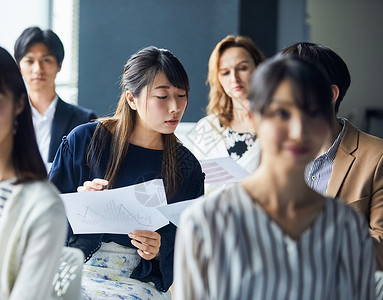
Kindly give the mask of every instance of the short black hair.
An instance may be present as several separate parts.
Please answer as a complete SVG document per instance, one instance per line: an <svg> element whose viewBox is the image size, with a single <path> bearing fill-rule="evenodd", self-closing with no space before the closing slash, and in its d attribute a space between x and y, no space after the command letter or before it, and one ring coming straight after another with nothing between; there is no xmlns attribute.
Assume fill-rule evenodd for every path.
<svg viewBox="0 0 383 300"><path fill-rule="evenodd" d="M267 109L273 101L273 96L278 87L283 81L287 81L291 84L293 97L295 102L301 110L308 114L313 114L313 109L322 116L331 124L333 113L331 102L332 102L332 94L329 82L325 75L315 64L296 56L278 55L260 64L253 74L248 98L250 99L252 113L257 113L264 115Z"/></svg>
<svg viewBox="0 0 383 300"><path fill-rule="evenodd" d="M340 105L350 85L351 81L350 73L346 64L344 61L339 55L329 48L315 43L305 42L299 42L285 48L281 51L281 54L295 55L318 64L327 74L330 84L336 85L339 89L339 95L336 101L335 106L335 113L337 113Z"/></svg>
<svg viewBox="0 0 383 300"><path fill-rule="evenodd" d="M14 50L14 56L18 65L19 65L21 60L28 52L30 48L34 45L38 43L44 44L47 48L50 54L54 56L56 59L58 66L61 66L65 54L63 45L60 39L52 30L48 29L43 31L38 27L29 27L24 30L15 43Z"/></svg>

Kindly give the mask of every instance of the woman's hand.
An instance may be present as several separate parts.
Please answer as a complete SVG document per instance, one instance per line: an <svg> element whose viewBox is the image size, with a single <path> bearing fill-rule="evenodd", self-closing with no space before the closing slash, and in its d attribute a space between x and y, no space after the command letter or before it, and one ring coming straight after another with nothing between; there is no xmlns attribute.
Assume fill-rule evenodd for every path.
<svg viewBox="0 0 383 300"><path fill-rule="evenodd" d="M108 183L108 181L103 179L97 178L96 178L91 181L85 181L83 185L84 186L79 186L77 189L78 192L94 191L98 191L104 189L104 188Z"/></svg>
<svg viewBox="0 0 383 300"><path fill-rule="evenodd" d="M136 230L131 233L127 235L132 239L131 242L134 246L138 248L137 252L143 259L150 260L154 258L159 254L159 250L161 245L161 236L156 232L144 230Z"/></svg>

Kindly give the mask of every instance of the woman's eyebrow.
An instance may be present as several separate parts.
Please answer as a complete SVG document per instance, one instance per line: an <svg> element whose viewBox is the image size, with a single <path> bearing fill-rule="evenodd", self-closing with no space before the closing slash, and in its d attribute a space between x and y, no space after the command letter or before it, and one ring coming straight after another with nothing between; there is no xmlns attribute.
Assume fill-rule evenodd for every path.
<svg viewBox="0 0 383 300"><path fill-rule="evenodd" d="M245 59L246 60L243 60L235 64L237 65L234 66L237 66L244 63L247 64L249 64L249 61ZM224 66L218 69L220 70L218 71L228 69L231 67L229 66Z"/></svg>
<svg viewBox="0 0 383 300"><path fill-rule="evenodd" d="M274 99L273 97L271 103L280 104L288 106L294 106L294 103L290 103L292 102L288 99L286 98L275 97Z"/></svg>
<svg viewBox="0 0 383 300"><path fill-rule="evenodd" d="M163 86L158 86L153 89L170 89L170 86L162 85Z"/></svg>

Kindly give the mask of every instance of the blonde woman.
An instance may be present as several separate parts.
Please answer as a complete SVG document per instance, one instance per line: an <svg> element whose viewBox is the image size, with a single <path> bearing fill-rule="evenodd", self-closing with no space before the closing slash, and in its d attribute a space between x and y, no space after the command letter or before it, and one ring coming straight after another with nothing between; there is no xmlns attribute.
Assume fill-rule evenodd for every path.
<svg viewBox="0 0 383 300"><path fill-rule="evenodd" d="M218 43L212 53L209 60L208 82L210 87L209 99L209 103L207 107L207 116L200 120L195 128L194 145L194 153L199 160L221 157L230 157L247 170L247 171L252 172L258 164L259 154L259 149L256 145L256 136L250 122L248 95L251 75L260 63L264 60L264 55L249 37L241 36L229 35Z"/></svg>

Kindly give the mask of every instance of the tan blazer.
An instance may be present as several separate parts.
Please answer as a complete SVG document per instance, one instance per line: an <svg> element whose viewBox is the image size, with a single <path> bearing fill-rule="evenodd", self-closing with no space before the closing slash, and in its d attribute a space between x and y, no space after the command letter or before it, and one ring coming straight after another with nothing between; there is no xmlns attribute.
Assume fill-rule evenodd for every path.
<svg viewBox="0 0 383 300"><path fill-rule="evenodd" d="M327 190L328 195L339 198L347 203L365 216L370 226L370 233L374 240L377 259L377 268L383 271L383 140L360 131L346 120L346 130L337 152Z"/></svg>

